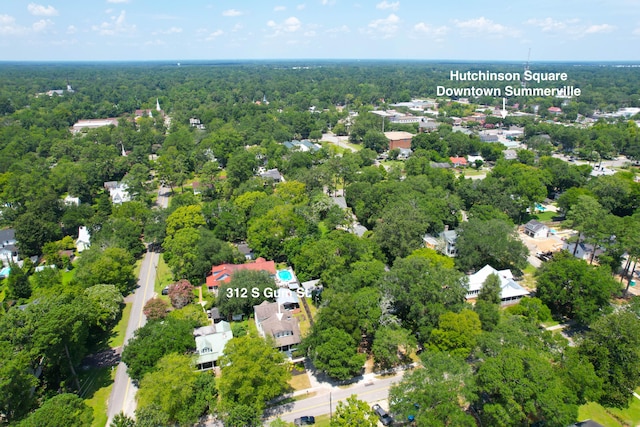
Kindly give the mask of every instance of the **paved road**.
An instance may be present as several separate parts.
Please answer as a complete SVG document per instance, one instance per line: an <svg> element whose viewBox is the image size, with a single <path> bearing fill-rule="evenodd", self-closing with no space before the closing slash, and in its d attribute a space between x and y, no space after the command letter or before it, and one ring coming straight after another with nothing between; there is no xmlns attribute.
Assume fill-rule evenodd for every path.
<svg viewBox="0 0 640 427"><path fill-rule="evenodd" d="M348 138L347 136L337 136L331 133L327 133L322 135L322 141L326 141L336 145L342 148L350 150L353 152L357 152L357 149L347 144Z"/></svg>
<svg viewBox="0 0 640 427"><path fill-rule="evenodd" d="M143 313L144 304L153 297L156 272L160 254L153 252L147 252L142 261L138 282L138 286L133 295L133 302L130 316L125 335L125 345L133 336L135 331L146 323L146 318ZM129 377L126 370L126 365L121 361L117 367L115 378L108 404L107 414L108 420L106 425L109 426L114 416L122 411L133 418L136 407L135 396L137 389ZM168 204L168 189L161 187L158 193L157 205L161 207L166 208Z"/></svg>
<svg viewBox="0 0 640 427"><path fill-rule="evenodd" d="M365 379L347 388L333 387L329 386L311 389L310 393L316 392L314 396L271 409L268 414L270 418L267 423L279 416L283 420L289 422L293 422L295 418L306 415L318 416L334 412L338 402L344 401L353 394L357 395L358 399L362 400L371 404L387 400L389 389L393 383L397 383L402 379L403 373L381 379ZM384 403L383 407L388 406Z"/></svg>

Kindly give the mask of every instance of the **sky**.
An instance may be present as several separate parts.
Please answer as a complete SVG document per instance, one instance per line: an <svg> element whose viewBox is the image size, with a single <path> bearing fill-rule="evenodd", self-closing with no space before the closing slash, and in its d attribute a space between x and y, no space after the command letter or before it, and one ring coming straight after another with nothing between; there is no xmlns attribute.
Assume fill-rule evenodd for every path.
<svg viewBox="0 0 640 427"><path fill-rule="evenodd" d="M286 59L376 59L517 61L525 62L530 52L531 61L640 61L640 0L538 0L534 2L519 0L442 0L438 1L416 0L304 0L290 1L247 0L243 1L203 0L51 0L42 1L0 0L0 61L70 61L193 60Z"/></svg>

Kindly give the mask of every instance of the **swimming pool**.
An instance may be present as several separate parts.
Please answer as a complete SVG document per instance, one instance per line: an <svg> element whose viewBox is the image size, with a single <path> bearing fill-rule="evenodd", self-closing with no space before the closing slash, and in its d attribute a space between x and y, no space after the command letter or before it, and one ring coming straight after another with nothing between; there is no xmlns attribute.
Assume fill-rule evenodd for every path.
<svg viewBox="0 0 640 427"><path fill-rule="evenodd" d="M541 212L542 212L546 211L546 207L545 207L542 205L538 203L537 205L536 203L536 209L540 211Z"/></svg>
<svg viewBox="0 0 640 427"><path fill-rule="evenodd" d="M290 271L288 270L281 270L277 272L277 276L279 280L284 281L288 281L292 280L293 277Z"/></svg>
<svg viewBox="0 0 640 427"><path fill-rule="evenodd" d="M5 267L0 270L0 278L8 277L10 273L10 267Z"/></svg>

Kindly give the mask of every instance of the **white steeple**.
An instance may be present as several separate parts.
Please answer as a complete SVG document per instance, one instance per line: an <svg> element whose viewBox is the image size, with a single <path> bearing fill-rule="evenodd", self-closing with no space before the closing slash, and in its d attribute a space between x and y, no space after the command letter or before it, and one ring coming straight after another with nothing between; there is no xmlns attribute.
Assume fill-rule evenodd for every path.
<svg viewBox="0 0 640 427"><path fill-rule="evenodd" d="M159 99L157 98L156 106L156 110L159 111L161 111L161 108L159 103Z"/></svg>

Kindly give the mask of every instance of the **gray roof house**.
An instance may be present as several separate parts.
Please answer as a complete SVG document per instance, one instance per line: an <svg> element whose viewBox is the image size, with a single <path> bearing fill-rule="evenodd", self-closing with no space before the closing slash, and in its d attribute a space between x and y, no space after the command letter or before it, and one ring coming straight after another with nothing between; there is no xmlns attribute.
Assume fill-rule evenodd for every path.
<svg viewBox="0 0 640 427"><path fill-rule="evenodd" d="M292 314L292 313L279 304L263 301L260 305L254 306L254 316L257 329L261 336L274 338L275 343L275 347L284 352L291 352L301 341L301 335L297 319Z"/></svg>
<svg viewBox="0 0 640 427"><path fill-rule="evenodd" d="M524 227L524 233L528 236L532 238L540 238L547 237L549 232L549 227L542 223L536 220L530 220Z"/></svg>
<svg viewBox="0 0 640 427"><path fill-rule="evenodd" d="M17 242L15 236L15 229L5 229L0 231L0 259L5 267L12 263L17 263L19 260L19 251L17 245L16 247Z"/></svg>

